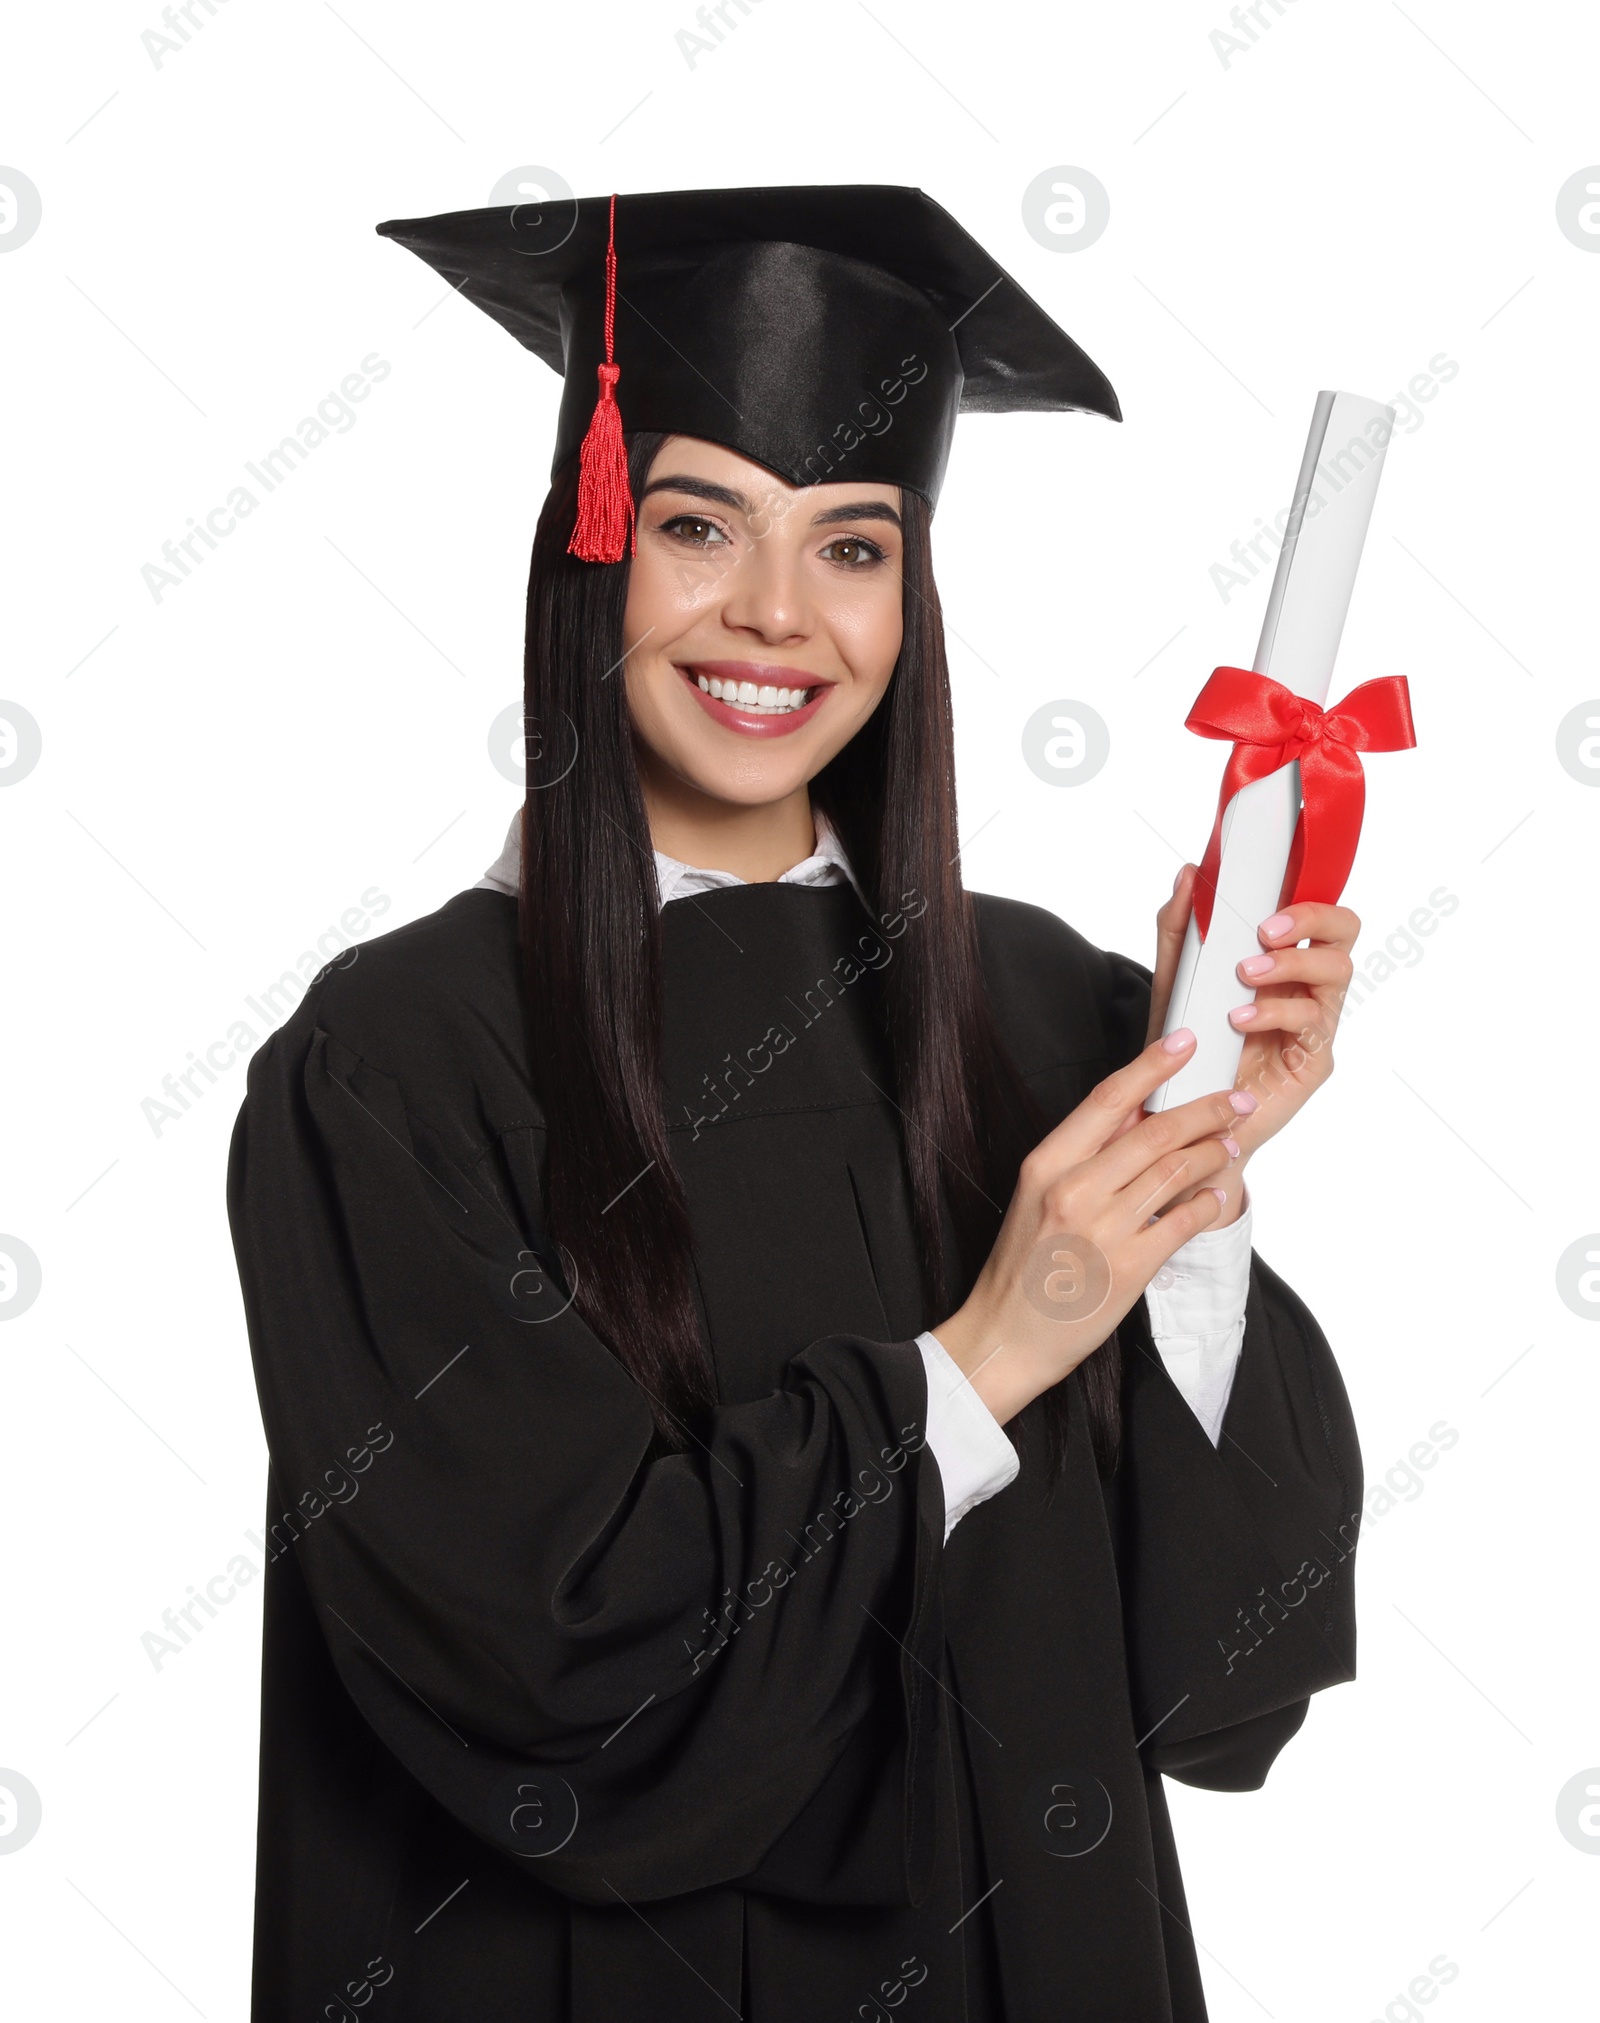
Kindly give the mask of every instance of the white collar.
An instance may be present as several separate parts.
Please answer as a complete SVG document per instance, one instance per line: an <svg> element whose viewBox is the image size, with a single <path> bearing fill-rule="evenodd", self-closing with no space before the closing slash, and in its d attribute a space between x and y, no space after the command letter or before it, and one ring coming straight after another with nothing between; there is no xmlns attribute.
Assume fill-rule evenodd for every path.
<svg viewBox="0 0 1600 2023"><path fill-rule="evenodd" d="M780 875L776 882L821 887L849 881L866 907L868 903L836 831L821 808L812 809L816 838L815 852ZM654 852L660 906L672 900L747 883L729 871L691 866L658 850ZM513 815L500 856L472 889L492 889L516 898L520 884L521 848L521 809Z"/></svg>

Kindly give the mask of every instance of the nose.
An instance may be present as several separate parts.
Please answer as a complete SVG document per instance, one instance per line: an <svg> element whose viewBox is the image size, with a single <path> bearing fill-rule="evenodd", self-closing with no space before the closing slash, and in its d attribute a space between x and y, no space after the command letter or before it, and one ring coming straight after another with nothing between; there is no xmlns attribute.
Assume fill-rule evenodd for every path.
<svg viewBox="0 0 1600 2023"><path fill-rule="evenodd" d="M790 644L809 638L814 628L814 613L799 554L776 528L745 546L726 578L721 621L727 627L771 645Z"/></svg>

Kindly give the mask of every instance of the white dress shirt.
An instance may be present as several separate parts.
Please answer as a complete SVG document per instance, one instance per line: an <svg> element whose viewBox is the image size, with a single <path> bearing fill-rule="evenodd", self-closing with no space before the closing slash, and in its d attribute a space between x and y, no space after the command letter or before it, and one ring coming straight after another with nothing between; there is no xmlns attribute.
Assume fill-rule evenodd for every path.
<svg viewBox="0 0 1600 2023"><path fill-rule="evenodd" d="M1243 1338L1251 1251L1251 1208L1247 1191L1242 1212L1232 1225L1195 1234L1158 1271L1145 1294L1154 1342L1167 1370L1215 1446L1218 1442ZM1021 1465L1013 1443L935 1336L927 1331L916 1339L925 1364L928 1398L926 1442L938 1465L945 1496L945 1538L969 1511L1010 1484ZM814 809L816 850L775 882L824 887L848 880L867 904L837 833L821 809ZM746 882L729 871L690 866L656 849L654 853L661 903ZM520 887L520 810L512 817L503 851L476 886L516 896Z"/></svg>

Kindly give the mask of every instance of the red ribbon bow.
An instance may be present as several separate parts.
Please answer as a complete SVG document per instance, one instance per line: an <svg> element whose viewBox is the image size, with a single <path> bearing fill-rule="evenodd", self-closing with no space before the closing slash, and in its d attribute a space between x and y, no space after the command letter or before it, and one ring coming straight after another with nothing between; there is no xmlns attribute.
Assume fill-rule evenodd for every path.
<svg viewBox="0 0 1600 2023"><path fill-rule="evenodd" d="M1186 727L1202 736L1235 741L1222 781L1216 815L1194 888L1194 911L1202 939L1209 929L1220 862L1223 818L1229 802L1242 787L1299 760L1302 801L1286 873L1287 906L1309 899L1333 904L1340 897L1354 860L1364 810L1364 776L1359 752L1410 749L1416 742L1405 676L1382 677L1362 683L1329 710L1265 675L1225 665L1212 672L1186 719Z"/></svg>

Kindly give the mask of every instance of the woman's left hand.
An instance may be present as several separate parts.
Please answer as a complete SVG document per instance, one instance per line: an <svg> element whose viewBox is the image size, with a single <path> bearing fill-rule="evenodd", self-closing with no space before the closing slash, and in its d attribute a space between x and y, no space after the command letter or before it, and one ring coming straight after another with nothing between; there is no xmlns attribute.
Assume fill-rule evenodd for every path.
<svg viewBox="0 0 1600 2023"><path fill-rule="evenodd" d="M1251 1153L1277 1133L1333 1071L1332 1042L1353 970L1351 952L1362 925L1357 915L1345 906L1306 901L1286 909L1258 928L1263 952L1238 966L1242 1014L1231 1014L1236 1029L1247 1035L1234 1087L1246 1089L1257 1098L1257 1108L1233 1128L1242 1154L1233 1171L1237 1174ZM1157 914L1158 941L1147 1042L1161 1032L1190 915L1197 865L1184 865L1171 897Z"/></svg>

